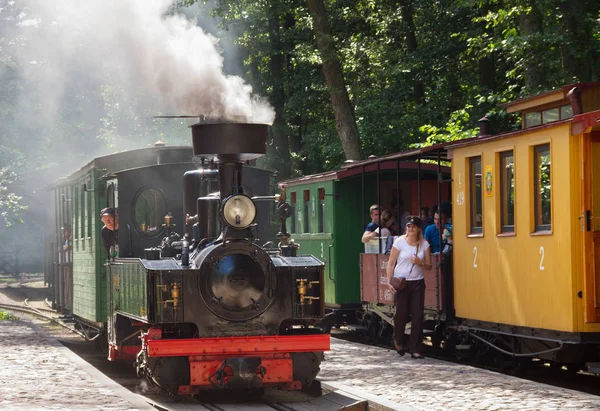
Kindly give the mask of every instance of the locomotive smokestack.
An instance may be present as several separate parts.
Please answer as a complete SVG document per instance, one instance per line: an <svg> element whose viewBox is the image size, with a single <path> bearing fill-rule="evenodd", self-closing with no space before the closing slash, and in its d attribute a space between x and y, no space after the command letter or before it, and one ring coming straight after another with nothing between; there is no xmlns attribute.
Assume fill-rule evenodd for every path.
<svg viewBox="0 0 600 411"><path fill-rule="evenodd" d="M268 125L264 124L240 123L217 123L205 122L192 125L193 151L195 156L215 156L219 171L219 182L221 199L233 194L240 193L242 185L242 164L246 161L254 160L266 154L266 146L268 131Z"/></svg>

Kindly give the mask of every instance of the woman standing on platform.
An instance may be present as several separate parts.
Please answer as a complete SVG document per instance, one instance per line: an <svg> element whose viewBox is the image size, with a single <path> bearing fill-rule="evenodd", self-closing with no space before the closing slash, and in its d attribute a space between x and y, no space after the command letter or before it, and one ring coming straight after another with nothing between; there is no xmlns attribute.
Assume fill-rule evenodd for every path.
<svg viewBox="0 0 600 411"><path fill-rule="evenodd" d="M394 341L396 350L401 357L405 354L404 339L405 328L409 317L411 318L411 333L408 347L412 358L417 359L424 358L421 354L424 313L424 301L425 291L424 270L431 270L432 266L429 243L423 238L422 227L423 222L418 216L407 216L406 221L406 233L396 239L391 250L387 268L388 287L395 296L396 312L394 316Z"/></svg>

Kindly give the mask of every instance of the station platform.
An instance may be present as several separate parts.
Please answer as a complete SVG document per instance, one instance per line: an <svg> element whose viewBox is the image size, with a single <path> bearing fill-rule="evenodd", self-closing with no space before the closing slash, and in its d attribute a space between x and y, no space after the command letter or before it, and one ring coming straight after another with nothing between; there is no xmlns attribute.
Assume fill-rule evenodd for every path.
<svg viewBox="0 0 600 411"><path fill-rule="evenodd" d="M113 381L60 343L31 321L23 320L5 320L0 322L0 409L5 411L72 410L156 410L140 397Z"/></svg>
<svg viewBox="0 0 600 411"><path fill-rule="evenodd" d="M379 402L405 409L425 410L600 410L600 396L540 383L475 367L428 358L417 360L411 358L409 353L401 358L395 350L355 343L332 337L330 352L325 353L325 360L321 365L320 379L324 385L328 384L339 389L360 391L364 397L370 396Z"/></svg>

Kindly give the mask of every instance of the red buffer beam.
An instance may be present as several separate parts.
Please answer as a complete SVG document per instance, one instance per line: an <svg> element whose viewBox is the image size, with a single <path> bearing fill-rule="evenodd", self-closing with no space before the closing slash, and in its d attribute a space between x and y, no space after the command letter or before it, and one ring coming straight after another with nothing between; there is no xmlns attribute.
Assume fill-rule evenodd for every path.
<svg viewBox="0 0 600 411"><path fill-rule="evenodd" d="M330 351L330 334L319 334L317 335L271 336L255 336L185 339L148 339L148 356L153 357L184 356L225 355L234 355L238 356L280 353Z"/></svg>

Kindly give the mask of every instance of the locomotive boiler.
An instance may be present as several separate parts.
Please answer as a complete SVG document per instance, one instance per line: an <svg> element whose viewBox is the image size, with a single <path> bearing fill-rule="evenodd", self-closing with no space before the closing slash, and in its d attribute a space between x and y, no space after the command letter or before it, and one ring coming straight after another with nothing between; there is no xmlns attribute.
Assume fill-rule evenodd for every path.
<svg viewBox="0 0 600 411"><path fill-rule="evenodd" d="M311 255L296 256L294 247L289 244L285 220L292 212L284 196L251 196L243 181L244 164L265 154L268 126L261 124L204 122L192 126L193 152L204 166L200 171L186 175L185 205L196 203L196 215L188 219L195 225L186 229L194 238L172 234L162 241L161 247L147 249L144 258L118 258L108 263L109 293L109 319L108 324L109 360L134 359L138 373L172 393L193 394L205 389L229 389L274 386L295 390L310 384L318 373L323 351L329 350L329 336L313 326L323 318L324 264ZM274 201L281 223L278 250L265 249L256 242L258 204L265 201ZM173 223L167 216L165 226ZM207 191L218 186L218 192Z"/></svg>

